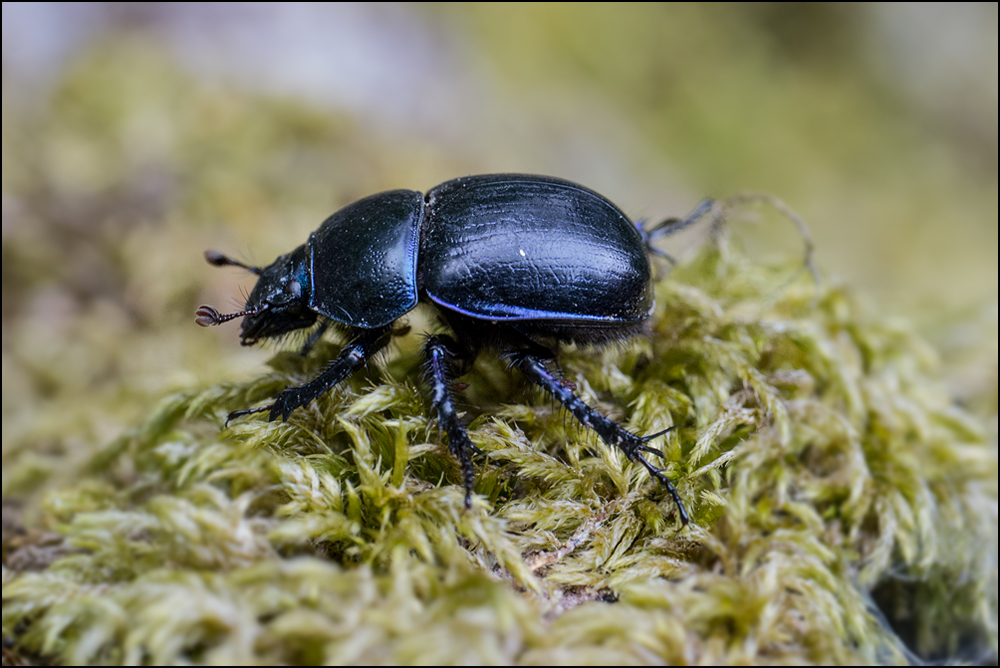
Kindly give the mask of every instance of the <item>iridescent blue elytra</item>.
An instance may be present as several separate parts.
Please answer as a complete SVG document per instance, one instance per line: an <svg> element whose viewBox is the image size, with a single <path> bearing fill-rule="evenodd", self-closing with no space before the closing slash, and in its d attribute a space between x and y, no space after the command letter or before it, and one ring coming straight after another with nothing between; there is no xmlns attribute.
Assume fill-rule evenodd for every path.
<svg viewBox="0 0 1000 668"><path fill-rule="evenodd" d="M512 175L485 175L452 180L428 192L426 208L428 219L420 256L424 289L432 302L471 317L502 321L548 320L588 324L634 323L648 318L653 306L649 264L642 237L633 223L612 203L595 192L571 182L548 177Z"/></svg>
<svg viewBox="0 0 1000 668"><path fill-rule="evenodd" d="M421 289L434 304L470 317L501 321L546 320L587 323L639 322L648 316L653 306L649 264L640 232L615 205L591 190L558 178L517 175L483 175L452 180L433 189L425 196L417 191L397 190L376 194L352 203L329 217L310 237L306 245L311 264L310 309L342 325L373 328L389 324L416 307Z"/></svg>
<svg viewBox="0 0 1000 668"><path fill-rule="evenodd" d="M452 451L461 462L468 504L474 484L471 453L475 450L453 407L451 381L458 361L469 361L488 348L503 353L532 381L557 398L576 419L645 468L668 489L677 504L681 521L686 524L688 517L671 482L642 455L663 453L645 444L651 437L638 437L585 404L547 369L562 343L602 344L640 334L654 306L648 253L657 253L650 242L692 223L709 208L706 201L687 219L669 219L647 231L635 225L619 208L593 190L559 178L519 174L466 176L446 182L425 193L407 190L382 192L357 201L332 214L303 244L266 267L250 267L211 250L205 254L211 264L243 266L260 276L242 312L224 316L210 306L199 307L197 322L208 327L242 316L241 341L245 345L298 330L313 328L303 353L331 326L344 330L347 342L338 358L313 381L283 390L269 406L232 412L230 418L260 412L285 419L348 377L390 341L393 324L423 301L439 315L438 330L428 340L425 349L434 405Z"/></svg>

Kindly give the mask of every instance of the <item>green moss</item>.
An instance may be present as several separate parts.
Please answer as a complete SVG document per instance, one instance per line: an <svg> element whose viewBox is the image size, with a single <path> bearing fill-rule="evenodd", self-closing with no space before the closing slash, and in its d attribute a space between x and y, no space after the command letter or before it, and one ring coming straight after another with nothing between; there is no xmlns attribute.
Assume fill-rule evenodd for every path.
<svg viewBox="0 0 1000 668"><path fill-rule="evenodd" d="M793 269L756 264L733 252L707 248L657 283L658 309L647 336L603 351L567 349L560 358L563 373L589 403L641 434L681 425L659 443L695 524L682 530L669 496L643 471L604 446L497 360L481 359L462 382L471 435L488 459L478 464L475 507L465 512L459 472L423 394L418 326L369 369L282 424L244 418L223 429L228 411L261 404L284 386L309 378L337 352L336 344L320 344L309 359L279 352L267 373L246 374L246 354L190 323L195 304L235 294L233 283L203 266L203 248L287 250L332 209L383 184L429 186L391 171L401 151L373 140L360 124L286 103L197 83L140 45L118 43L80 59L43 109L18 108L19 96L4 94L3 636L12 658L71 663L361 663L803 663L897 662L909 658L900 638L927 658L977 658L969 652L997 647L997 503L996 384L968 404L993 420L990 428L962 410L942 387L934 354L908 328L865 313L846 289L787 281ZM207 275L224 287L205 295Z"/></svg>
<svg viewBox="0 0 1000 668"><path fill-rule="evenodd" d="M223 430L226 413L267 399L278 387L308 378L337 351L325 343L307 360L281 352L263 377L170 395L135 429L94 456L76 482L48 492L38 524L51 545L34 564L24 537L6 554L3 590L3 629L20 650L67 662L709 662L891 662L907 660L907 652L882 615L915 630L920 653L953 655L969 643L996 648L996 453L980 425L953 405L934 382L928 350L906 330L861 317L847 292L801 281L779 290L783 277L737 257L706 251L657 285L659 307L650 336L613 350L566 350L560 364L586 400L641 433L682 425L666 439L667 468L692 512L694 525L682 530L665 490L514 378L504 381L499 362L480 361L466 380L486 400L470 434L490 460L479 467L474 508L465 512L457 468L431 418L407 339L383 362L280 424L246 418Z"/></svg>

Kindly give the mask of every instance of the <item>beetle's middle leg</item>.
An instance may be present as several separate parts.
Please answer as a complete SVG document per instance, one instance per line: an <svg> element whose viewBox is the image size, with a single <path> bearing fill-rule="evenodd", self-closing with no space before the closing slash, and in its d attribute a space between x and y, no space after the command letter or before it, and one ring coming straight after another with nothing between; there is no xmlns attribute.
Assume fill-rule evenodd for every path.
<svg viewBox="0 0 1000 668"><path fill-rule="evenodd" d="M544 357L533 352L519 352L512 356L515 365L534 383L538 385L560 402L580 423L594 431L608 446L620 448L630 460L641 463L651 475L667 488L677 507L682 524L686 526L689 522L689 518L673 483L663 474L661 469L654 466L643 457L643 452L663 456L662 452L645 444L662 433L645 437L641 437L634 434L588 405L553 375L546 366Z"/></svg>
<svg viewBox="0 0 1000 668"><path fill-rule="evenodd" d="M432 403L437 411L439 424L448 436L449 449L461 464L465 494L465 507L470 509L474 478L474 471L471 454L480 451L472 442L460 421L453 402L450 380L455 359L460 357L456 343L448 337L433 336L428 339L425 347L432 392Z"/></svg>

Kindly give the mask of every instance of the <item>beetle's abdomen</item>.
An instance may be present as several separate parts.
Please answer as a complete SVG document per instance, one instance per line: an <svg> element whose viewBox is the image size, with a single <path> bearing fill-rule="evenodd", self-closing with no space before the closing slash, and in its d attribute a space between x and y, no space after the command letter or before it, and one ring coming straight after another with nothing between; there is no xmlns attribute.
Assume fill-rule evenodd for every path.
<svg viewBox="0 0 1000 668"><path fill-rule="evenodd" d="M424 235L420 258L423 287L435 303L473 317L494 320L557 320L579 322L636 322L648 317L653 304L649 264L638 230L618 208L596 193L574 183L548 177L505 174L467 177L446 182L429 192Z"/></svg>
<svg viewBox="0 0 1000 668"><path fill-rule="evenodd" d="M406 190L396 190L376 194L357 201L335 212L310 236L308 244L312 265L312 300L309 307L333 320L353 327L374 328L389 324L413 308L418 299L416 278L420 228L423 221L424 203L422 193Z"/></svg>

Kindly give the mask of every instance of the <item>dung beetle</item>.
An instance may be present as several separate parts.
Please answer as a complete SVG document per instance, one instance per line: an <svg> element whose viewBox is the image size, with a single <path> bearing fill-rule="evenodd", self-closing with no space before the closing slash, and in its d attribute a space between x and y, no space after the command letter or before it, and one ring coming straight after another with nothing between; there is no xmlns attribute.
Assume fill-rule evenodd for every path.
<svg viewBox="0 0 1000 668"><path fill-rule="evenodd" d="M646 444L666 432L640 437L586 404L548 368L562 342L599 345L623 340L641 333L654 307L649 253L666 256L650 243L696 222L714 203L706 199L685 219L670 218L648 229L634 223L605 197L576 183L552 177L516 174L492 174L452 179L425 193L395 189L358 200L333 214L299 247L265 267L250 266L211 250L204 254L214 266L238 265L260 276L242 312L224 315L206 304L197 309L197 324L210 327L242 316L241 343L247 345L314 326L303 353L331 326L344 330L347 342L337 358L312 381L281 391L270 406L234 411L229 418L260 412L284 419L356 372L390 340L393 323L421 302L430 304L440 317L443 332L429 337L424 347L433 403L452 452L461 463L467 508L470 504L473 481L472 453L477 452L455 410L452 381L459 363L469 363L484 349L499 351L530 380L558 400L580 423L593 430L608 446L620 448L628 458L639 463L670 492L684 526L690 519L672 482L642 454L665 455Z"/></svg>

